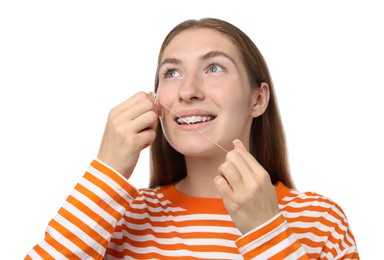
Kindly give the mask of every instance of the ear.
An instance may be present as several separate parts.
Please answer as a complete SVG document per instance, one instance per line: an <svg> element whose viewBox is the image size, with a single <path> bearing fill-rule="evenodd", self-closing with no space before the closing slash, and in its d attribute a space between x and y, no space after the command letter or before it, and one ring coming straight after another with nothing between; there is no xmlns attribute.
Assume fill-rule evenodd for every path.
<svg viewBox="0 0 384 260"><path fill-rule="evenodd" d="M265 111L268 105L270 97L269 85L267 83L263 82L262 82L259 88L254 90L253 93L252 103L251 112L251 116L256 117L262 115Z"/></svg>

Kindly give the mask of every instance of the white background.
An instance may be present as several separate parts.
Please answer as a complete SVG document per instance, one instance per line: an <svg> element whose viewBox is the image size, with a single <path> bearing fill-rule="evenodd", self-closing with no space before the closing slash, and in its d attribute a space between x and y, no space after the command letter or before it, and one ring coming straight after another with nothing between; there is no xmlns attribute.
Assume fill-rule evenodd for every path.
<svg viewBox="0 0 384 260"><path fill-rule="evenodd" d="M238 26L253 39L267 60L274 82L287 136L292 174L299 190L318 192L331 198L341 205L349 219L362 259L375 259L376 254L381 254L383 227L381 182L383 172L383 104L384 72L383 7L378 1L169 1L13 1L0 2L0 139L1 259L22 259L32 246L43 238L46 225L54 215L97 153L109 110L140 90L152 91L157 55L163 39L170 29L178 23L189 18L215 17L224 19ZM143 152L131 181L138 187L146 187L148 179L148 149Z"/></svg>

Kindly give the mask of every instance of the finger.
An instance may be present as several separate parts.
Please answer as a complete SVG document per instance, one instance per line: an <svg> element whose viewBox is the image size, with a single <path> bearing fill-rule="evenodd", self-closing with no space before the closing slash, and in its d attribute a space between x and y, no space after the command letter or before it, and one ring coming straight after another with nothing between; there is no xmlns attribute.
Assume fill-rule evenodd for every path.
<svg viewBox="0 0 384 260"><path fill-rule="evenodd" d="M219 194L222 198L224 202L227 201L232 201L233 197L233 192L231 187L227 181L222 175L219 175L215 177L214 182L216 188Z"/></svg>
<svg viewBox="0 0 384 260"><path fill-rule="evenodd" d="M226 161L222 164L221 164L218 170L219 174L222 175L230 186L234 193L235 192L239 190L243 190L244 182L243 184L243 179L241 175L236 168L231 162L227 161Z"/></svg>
<svg viewBox="0 0 384 260"><path fill-rule="evenodd" d="M263 169L263 168L254 157L253 155L249 153L244 145L239 139L235 139L233 142L234 146L234 148L242 157L248 165L252 170L258 170Z"/></svg>
<svg viewBox="0 0 384 260"><path fill-rule="evenodd" d="M266 174L268 175L264 169L257 161L247 150L240 140L234 140L233 142L234 146L234 150L231 151L231 154L227 154L228 156L228 160L232 162L242 176L245 187L250 185L253 186L255 182L259 182L263 180Z"/></svg>
<svg viewBox="0 0 384 260"><path fill-rule="evenodd" d="M157 111L156 111L154 102L155 102L154 94L152 93L138 92L133 96L114 108L114 112L119 115L121 115L127 119L131 120L148 111L154 111L157 115Z"/></svg>
<svg viewBox="0 0 384 260"><path fill-rule="evenodd" d="M243 182L246 182L248 178L247 179L247 175L249 175L252 170L248 163L244 157L244 155L239 151L243 149L241 148L236 148L227 153L226 158L227 161L231 163L238 173L239 173L243 180Z"/></svg>
<svg viewBox="0 0 384 260"><path fill-rule="evenodd" d="M139 116L131 122L132 127L133 131L138 133L147 129L156 129L157 123L157 114L153 111L149 111Z"/></svg>
<svg viewBox="0 0 384 260"><path fill-rule="evenodd" d="M153 129L148 129L144 131L143 131L138 134L138 142L143 144L142 147L142 149L144 149L152 144L156 136L156 131Z"/></svg>
<svg viewBox="0 0 384 260"><path fill-rule="evenodd" d="M234 149L235 149L237 148L246 150L246 149L244 145L239 139L234 139L236 140L233 140Z"/></svg>

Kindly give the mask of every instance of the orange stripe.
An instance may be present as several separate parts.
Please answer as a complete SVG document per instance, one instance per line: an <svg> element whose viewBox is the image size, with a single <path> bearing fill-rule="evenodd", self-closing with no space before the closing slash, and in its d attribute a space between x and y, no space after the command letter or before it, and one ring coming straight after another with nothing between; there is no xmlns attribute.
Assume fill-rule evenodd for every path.
<svg viewBox="0 0 384 260"><path fill-rule="evenodd" d="M180 260L180 259L185 260L196 260L203 259L200 257L196 257L180 255L172 256L165 256L157 253L151 252L152 253L139 254L135 253L128 249L124 249L122 252L111 249L109 249L107 253L107 254L112 256L116 258L122 258L125 256L129 256L134 259L167 259L167 260L171 259ZM207 252L211 252L213 251L209 251Z"/></svg>
<svg viewBox="0 0 384 260"><path fill-rule="evenodd" d="M51 260L55 260L55 258L53 257L46 251L41 247L38 245L37 245L32 249L34 249L36 253L42 257L44 259ZM32 259L31 257L30 259Z"/></svg>
<svg viewBox="0 0 384 260"><path fill-rule="evenodd" d="M125 208L129 207L129 203L125 197L123 197L112 188L104 182L93 175L87 172L84 176L84 178L92 183L101 189L105 192L111 197L120 205Z"/></svg>
<svg viewBox="0 0 384 260"><path fill-rule="evenodd" d="M302 260L315 259L317 258L317 254L306 254L302 256L297 259L298 260Z"/></svg>
<svg viewBox="0 0 384 260"><path fill-rule="evenodd" d="M136 218L132 218L128 216L124 216L124 220L128 223L140 225L141 224L145 224L151 222L155 225L159 227L165 227L170 226L181 227L206 226L210 227L214 226L228 228L236 228L233 222L229 221L211 219L213 220L207 219L196 220L190 219L181 221L167 220L160 220L155 222L150 220L149 217L153 217L152 214L151 216L141 219ZM184 215L187 216L189 215Z"/></svg>
<svg viewBox="0 0 384 260"><path fill-rule="evenodd" d="M322 253L328 254L329 253L333 256L335 257L338 254L335 248L329 248L328 246L324 246L322 249Z"/></svg>
<svg viewBox="0 0 384 260"><path fill-rule="evenodd" d="M97 170L105 174L115 181L119 185L124 189L134 198L136 197L138 193L136 189L129 185L130 184L126 181L128 180L124 178L120 175L114 172L114 171L95 160L94 159L91 163L91 166L95 168Z"/></svg>
<svg viewBox="0 0 384 260"><path fill-rule="evenodd" d="M78 218L74 215L63 208L61 208L58 213L70 222L76 226L85 233L91 237L101 245L102 245L106 248L108 244L108 240L107 240L93 229L93 228L90 227L80 219Z"/></svg>
<svg viewBox="0 0 384 260"><path fill-rule="evenodd" d="M148 213L152 216L173 216L171 217L179 216L190 215L190 214L189 210L188 213L185 211L181 211L171 212L173 211L165 212L160 210L159 212L151 211L148 207L158 208L159 206L155 204L148 203L140 201L134 201L135 206L140 205L144 205L144 207L142 208L132 208L134 207L129 208L129 212L131 213L138 214L143 214Z"/></svg>
<svg viewBox="0 0 384 260"><path fill-rule="evenodd" d="M284 232L283 232L272 238L266 243L263 244L245 254L244 257L247 259L251 259L257 256L258 255L263 253L272 247L287 239L291 233L289 229Z"/></svg>
<svg viewBox="0 0 384 260"><path fill-rule="evenodd" d="M307 192L306 193L302 193L303 197L298 197L297 194L292 194L292 196L290 197L288 197L282 201L281 200L281 205L283 206L294 203L299 204L315 202L318 203L323 203L321 202L334 206L338 205L337 204L325 197L318 194ZM292 206L287 206L290 207Z"/></svg>
<svg viewBox="0 0 384 260"><path fill-rule="evenodd" d="M301 246L301 243L297 241L295 241L295 242L284 249L273 256L271 259L275 259L277 260L284 259L288 256L297 251L300 250Z"/></svg>
<svg viewBox="0 0 384 260"><path fill-rule="evenodd" d="M239 252L236 248L232 248L227 246L213 245L212 244L208 245L200 244L202 245L189 245L182 243L164 244L160 244L154 241L150 240L148 240L144 242L140 242L132 240L124 240L125 244L127 242L134 247L141 248L153 247L157 248L161 250L171 251L184 250L188 250L194 252L220 252L231 253L235 254ZM121 245L123 244L118 244Z"/></svg>
<svg viewBox="0 0 384 260"><path fill-rule="evenodd" d="M125 231L132 235L138 236L151 235L158 238L166 238L177 237L182 239L195 238L205 238L212 239L219 238L226 239L234 241L239 238L239 235L237 235L226 233L220 233L196 231L197 232L186 233L170 232L164 233L156 232L152 229L148 228L149 229L139 230L134 230L129 228L125 225L124 224L122 225L117 227L115 231L116 233ZM117 240L115 241L125 239L126 236L123 235L123 237L119 239L115 239Z"/></svg>
<svg viewBox="0 0 384 260"><path fill-rule="evenodd" d="M75 188L78 191L87 197L97 205L107 212L113 217L117 220L118 220L121 218L122 214L113 208L105 201L96 194L82 185L81 184L77 184Z"/></svg>
<svg viewBox="0 0 384 260"><path fill-rule="evenodd" d="M49 244L59 252L63 255L67 257L68 258L70 257L71 260L81 260L80 258L71 251L56 240L51 236L48 234L47 233L45 241Z"/></svg>
<svg viewBox="0 0 384 260"><path fill-rule="evenodd" d="M58 222L53 219L50 223L50 226L56 230L62 235L65 237L78 247L84 252L88 254L90 256L94 258L100 258L101 256L99 253L92 248L86 243L73 233L65 227Z"/></svg>
<svg viewBox="0 0 384 260"><path fill-rule="evenodd" d="M267 225L251 233L246 236L241 238L237 241L236 242L237 246L240 248L256 240L262 236L269 233L270 232L275 229L279 226L284 223L285 220L283 216L281 215L279 216Z"/></svg>
<svg viewBox="0 0 384 260"><path fill-rule="evenodd" d="M314 225L311 227L291 227L292 230L294 230L294 233L303 234L309 232L313 233L317 236L329 236L332 230L332 233L336 233L336 232L342 235L346 232L343 230L334 223L329 221L329 220L322 218L314 218L311 222L310 218L304 217L299 217L294 219L288 218L286 219L288 223L301 222L302 222ZM318 222L322 224L322 226L328 227L330 229L325 231L320 229L316 227L315 222Z"/></svg>
<svg viewBox="0 0 384 260"><path fill-rule="evenodd" d="M114 227L114 226L104 219L99 215L96 213L86 205L72 196L70 196L67 198L67 202L68 202L78 209L83 213L96 222L107 231L110 233L113 233Z"/></svg>
<svg viewBox="0 0 384 260"><path fill-rule="evenodd" d="M346 259L360 259L358 253L356 252L352 252L347 254L343 257Z"/></svg>

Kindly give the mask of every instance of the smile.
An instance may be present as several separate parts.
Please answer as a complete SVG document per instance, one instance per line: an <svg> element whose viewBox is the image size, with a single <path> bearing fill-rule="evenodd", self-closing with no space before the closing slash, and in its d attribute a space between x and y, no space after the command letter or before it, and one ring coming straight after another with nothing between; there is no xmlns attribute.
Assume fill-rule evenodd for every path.
<svg viewBox="0 0 384 260"><path fill-rule="evenodd" d="M188 125L192 124L196 124L206 122L211 121L216 118L215 117L215 116L210 115L208 116L192 116L180 117L176 119L176 122L180 125L184 125L188 124Z"/></svg>

